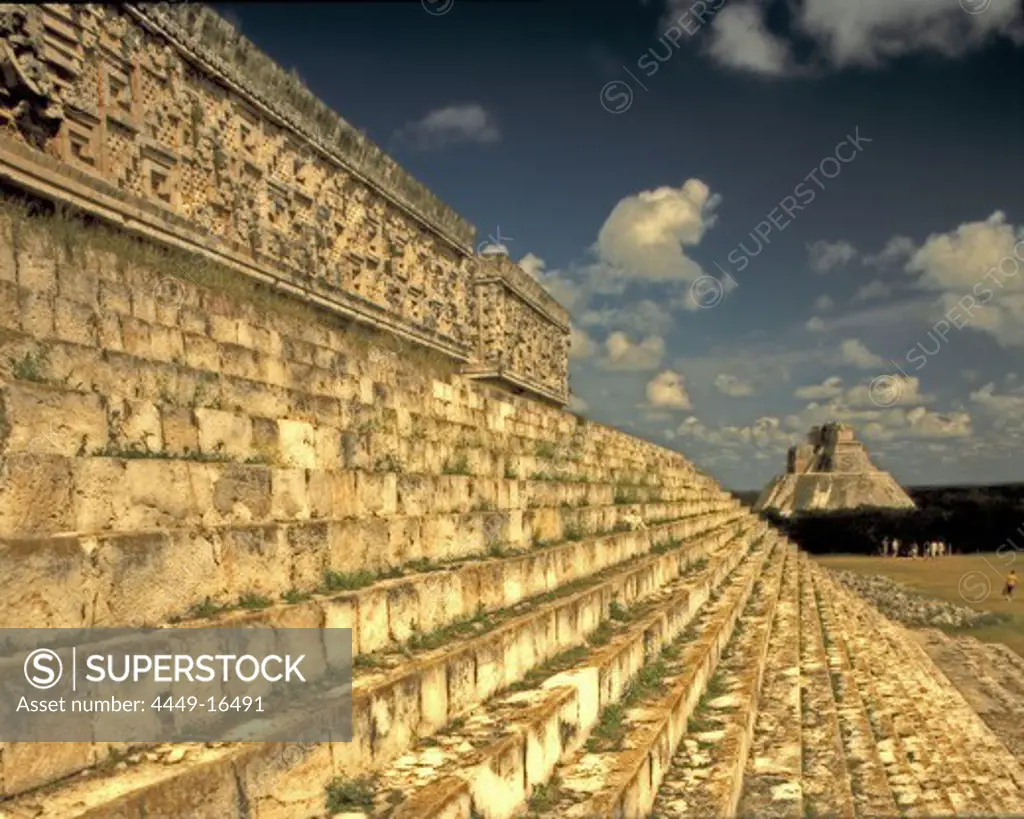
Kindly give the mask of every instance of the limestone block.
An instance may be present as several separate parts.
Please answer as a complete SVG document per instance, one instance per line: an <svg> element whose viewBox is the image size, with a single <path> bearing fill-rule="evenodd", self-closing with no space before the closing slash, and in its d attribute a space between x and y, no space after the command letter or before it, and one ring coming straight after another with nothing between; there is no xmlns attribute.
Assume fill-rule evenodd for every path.
<svg viewBox="0 0 1024 819"><path fill-rule="evenodd" d="M160 409L161 423L161 432L164 448L168 454L177 455L191 454L199 451L198 442L198 427L195 421L192 410L180 407L165 406Z"/></svg>
<svg viewBox="0 0 1024 819"><path fill-rule="evenodd" d="M165 622L170 614L184 614L190 605L208 598L217 599L223 596L224 575L214 556L218 549L211 532L192 529L167 532L134 534L102 539L95 553L94 560L98 570L110 583L108 590L97 603L97 626L158 624Z"/></svg>
<svg viewBox="0 0 1024 819"><path fill-rule="evenodd" d="M356 490L359 507L359 515L378 516L388 516L396 514L397 506L397 475L393 473L378 473L359 471L356 478Z"/></svg>
<svg viewBox="0 0 1024 819"><path fill-rule="evenodd" d="M292 554L282 528L274 523L254 526L235 527L222 530L220 558L225 577L229 585L225 592L236 597L245 593L261 594L276 599L292 588Z"/></svg>
<svg viewBox="0 0 1024 819"><path fill-rule="evenodd" d="M21 287L37 294L55 295L57 288L57 276L56 249L48 235L42 230L19 230L19 239L16 251L18 283Z"/></svg>
<svg viewBox="0 0 1024 819"><path fill-rule="evenodd" d="M36 452L73 457L83 451L92 451L106 447L108 433L106 412L99 397L95 394L72 392L48 385L25 382L11 382L0 394L2 405L2 416L7 423L0 430L0 435L6 452Z"/></svg>
<svg viewBox="0 0 1024 819"><path fill-rule="evenodd" d="M225 343L221 345L221 370L224 375L255 380L260 378L260 364L257 354L253 350L237 344Z"/></svg>
<svg viewBox="0 0 1024 819"><path fill-rule="evenodd" d="M128 496L123 490L125 478L125 462L117 458L95 457L74 460L71 464L73 468L73 525L69 528L86 533L106 531L114 527L118 522L127 520L130 507Z"/></svg>
<svg viewBox="0 0 1024 819"><path fill-rule="evenodd" d="M34 534L38 535L72 531L75 527L75 519L72 470L70 460L59 456L20 453L4 455L0 459L0 534L5 536Z"/></svg>
<svg viewBox="0 0 1024 819"><path fill-rule="evenodd" d="M333 522L330 531L326 569L341 573L351 573L364 569L379 569L387 563L380 559L380 545L386 536L387 531L386 522L378 519L362 520L353 518Z"/></svg>
<svg viewBox="0 0 1024 819"><path fill-rule="evenodd" d="M341 468L341 433L335 426L317 426L314 431L315 463L318 468L331 470Z"/></svg>
<svg viewBox="0 0 1024 819"><path fill-rule="evenodd" d="M63 536L45 540L7 540L0 545L0 573L4 578L4 593L0 597L0 628L73 628L86 627L92 624L94 599L99 590L85 544L76 536Z"/></svg>
<svg viewBox="0 0 1024 819"><path fill-rule="evenodd" d="M4 746L0 761L4 794L17 794L48 783L77 772L99 761L92 743L69 743L8 743ZM44 718L51 718L59 728L60 713L40 715Z"/></svg>
<svg viewBox="0 0 1024 819"><path fill-rule="evenodd" d="M220 367L220 348L218 344L207 337L185 333L183 338L184 344L184 358L186 365L194 369L218 372Z"/></svg>
<svg viewBox="0 0 1024 819"><path fill-rule="evenodd" d="M155 459L131 459L124 462L124 475L125 485L119 488L119 495L127 499L128 508L122 517L114 520L112 528L129 531L159 527L172 527L184 525L193 517L195 510L191 476L193 464L186 461Z"/></svg>
<svg viewBox="0 0 1024 819"><path fill-rule="evenodd" d="M149 358L153 356L152 337L150 326L128 315L123 315L120 319L124 350L129 354L141 358Z"/></svg>
<svg viewBox="0 0 1024 819"><path fill-rule="evenodd" d="M163 326L159 324L154 324L149 327L151 342L151 356L158 361L173 362L184 360L184 342L182 333L178 328Z"/></svg>
<svg viewBox="0 0 1024 819"><path fill-rule="evenodd" d="M334 504L335 497L334 490L334 474L320 470L310 470L308 474L308 495L311 518L325 518L337 516Z"/></svg>
<svg viewBox="0 0 1024 819"><path fill-rule="evenodd" d="M316 435L313 425L307 422L287 419L280 419L278 423L278 453L283 464L290 467L299 467L307 469L314 469L317 465Z"/></svg>
<svg viewBox="0 0 1024 819"><path fill-rule="evenodd" d="M122 315L131 315L131 292L127 285L102 279L99 283L99 308L102 313L116 313Z"/></svg>
<svg viewBox="0 0 1024 819"><path fill-rule="evenodd" d="M252 420L242 414L207 408L195 408L194 413L198 426L199 447L202 454L217 454L233 459L244 460L252 454Z"/></svg>
<svg viewBox="0 0 1024 819"><path fill-rule="evenodd" d="M206 322L206 335L216 342L238 344L238 335L237 320L222 315L214 314L208 314Z"/></svg>
<svg viewBox="0 0 1024 819"><path fill-rule="evenodd" d="M19 308L19 292L16 283L0 279L0 329L19 331L21 327L21 316ZM2 246L0 246L0 254L2 254Z"/></svg>
<svg viewBox="0 0 1024 819"><path fill-rule="evenodd" d="M131 287L131 315L148 324L152 325L157 323L157 302L155 297L156 289L151 286L147 287L143 284L137 283Z"/></svg>
<svg viewBox="0 0 1024 819"><path fill-rule="evenodd" d="M385 543L385 555L383 559L388 566L401 565L417 559L434 557L426 547L421 536L423 518L392 517L385 519L387 527L387 537Z"/></svg>
<svg viewBox="0 0 1024 819"><path fill-rule="evenodd" d="M307 520L310 516L310 510L306 475L306 471L302 469L275 469L271 470L272 499L271 516L277 520Z"/></svg>
<svg viewBox="0 0 1024 819"><path fill-rule="evenodd" d="M108 403L111 416L111 443L116 450L135 450L143 452L162 452L164 448L163 435L163 428L160 411L153 402L131 398L127 399L113 399Z"/></svg>
<svg viewBox="0 0 1024 819"><path fill-rule="evenodd" d="M271 473L267 467L229 464L222 467L213 485L212 501L213 507L224 520L233 520L242 522L266 520L270 516L272 505Z"/></svg>
<svg viewBox="0 0 1024 819"><path fill-rule="evenodd" d="M54 315L53 296L46 293L36 293L20 287L18 294L18 308L21 319L21 330L26 334L37 339L46 339L52 337L54 330Z"/></svg>

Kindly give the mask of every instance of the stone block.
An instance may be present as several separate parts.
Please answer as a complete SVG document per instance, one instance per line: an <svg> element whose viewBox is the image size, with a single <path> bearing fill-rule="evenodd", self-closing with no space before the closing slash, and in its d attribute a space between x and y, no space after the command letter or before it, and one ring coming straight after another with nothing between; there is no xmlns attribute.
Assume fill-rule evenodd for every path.
<svg viewBox="0 0 1024 819"><path fill-rule="evenodd" d="M278 423L278 455L283 465L291 467L298 467L311 470L317 466L316 441L316 435L313 425L307 422L287 419L280 419Z"/></svg>
<svg viewBox="0 0 1024 819"><path fill-rule="evenodd" d="M18 296L18 308L20 315L22 332L34 338L41 340L51 338L54 332L54 298L52 294L44 293L38 293L19 287Z"/></svg>
<svg viewBox="0 0 1024 819"><path fill-rule="evenodd" d="M227 593L236 597L244 593L262 594L276 599L293 587L291 550L281 527L275 524L229 528L222 531L220 541L220 560L226 577L230 584Z"/></svg>
<svg viewBox="0 0 1024 819"><path fill-rule="evenodd" d="M306 475L306 471L302 469L276 469L271 469L272 495L272 517L279 520L307 520L310 516L310 509Z"/></svg>
<svg viewBox="0 0 1024 819"><path fill-rule="evenodd" d="M74 457L84 451L91 452L106 446L108 438L107 416L99 396L89 393L70 392L50 385L24 382L13 382L1 391L2 413L6 423L0 431L6 452L33 452Z"/></svg>
<svg viewBox="0 0 1024 819"><path fill-rule="evenodd" d="M252 421L246 416L242 414L201 407L194 410L194 414L198 427L199 449L201 453L208 455L218 455L237 460L244 460L252 455Z"/></svg>
<svg viewBox="0 0 1024 819"><path fill-rule="evenodd" d="M0 460L0 536L39 535L67 532L75 529L75 508L73 475L70 460L59 456L21 453L4 455Z"/></svg>
<svg viewBox="0 0 1024 819"><path fill-rule="evenodd" d="M193 454L199 451L198 438L198 427L193 416L192 410L184 408L171 406L165 406L160 409L161 423L161 432L164 451L171 455L179 455Z"/></svg>

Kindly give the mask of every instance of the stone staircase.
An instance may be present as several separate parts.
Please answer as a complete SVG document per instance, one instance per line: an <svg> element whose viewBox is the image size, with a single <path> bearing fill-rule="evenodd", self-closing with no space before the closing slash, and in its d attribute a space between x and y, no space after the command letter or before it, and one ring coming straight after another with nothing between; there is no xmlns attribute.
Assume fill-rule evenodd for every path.
<svg viewBox="0 0 1024 819"><path fill-rule="evenodd" d="M837 583L678 454L559 410L425 367L413 354L381 347L316 311L255 311L239 294L183 284L180 305L159 304L156 272L85 243L74 260L58 252L43 226L24 222L18 243L0 243L0 279L20 309L0 311L2 454L0 462L0 626L222 626L351 628L353 633L352 742L126 745L122 743L9 743L0 748L0 816L4 819L305 819L347 813L369 817L567 817L884 815L1024 811L1021 766L915 642ZM336 718L343 701L330 691L301 721L311 727Z"/></svg>

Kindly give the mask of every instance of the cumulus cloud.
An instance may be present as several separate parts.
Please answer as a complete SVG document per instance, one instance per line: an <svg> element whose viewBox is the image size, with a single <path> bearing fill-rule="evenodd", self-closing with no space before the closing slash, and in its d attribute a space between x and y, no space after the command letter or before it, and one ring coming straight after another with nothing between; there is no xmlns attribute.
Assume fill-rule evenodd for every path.
<svg viewBox="0 0 1024 819"><path fill-rule="evenodd" d="M726 425L715 427L708 427L693 415L682 422L676 431L679 436L689 438L718 447L731 448L746 447L765 448L781 452L797 440L799 436L784 429L779 418L768 416L758 418L753 424L744 426Z"/></svg>
<svg viewBox="0 0 1024 819"><path fill-rule="evenodd" d="M817 333L825 331L826 327L824 320L817 316L814 316L806 322L805 327L808 331Z"/></svg>
<svg viewBox="0 0 1024 819"><path fill-rule="evenodd" d="M650 336L635 344L625 332L617 331L608 336L605 342L607 354L601 361L601 366L609 370L641 371L657 369L664 355L665 346L663 338L656 336Z"/></svg>
<svg viewBox="0 0 1024 819"><path fill-rule="evenodd" d="M418 121L408 123L395 133L393 138L418 150L435 150L459 144L474 143L492 143L500 140L500 132L489 114L480 104L453 105L431 111Z"/></svg>
<svg viewBox="0 0 1024 819"><path fill-rule="evenodd" d="M692 410L691 402L685 387L683 376L673 371L664 371L653 378L646 386L646 395L649 406L670 409Z"/></svg>
<svg viewBox="0 0 1024 819"><path fill-rule="evenodd" d="M753 386L748 382L734 375L728 374L720 374L714 379L714 384L718 391L724 395L731 397L746 397L754 394Z"/></svg>
<svg viewBox="0 0 1024 819"><path fill-rule="evenodd" d="M942 313L959 315L958 326L986 333L1005 347L1024 346L1024 226L1016 228L1007 222L1004 214L999 210L983 221L964 223L951 232L930 235L905 265L908 272L918 274L917 286L937 294Z"/></svg>
<svg viewBox="0 0 1024 819"><path fill-rule="evenodd" d="M699 180L691 178L679 188L663 187L624 198L613 209L598 233L596 250L602 260L608 263L621 277L654 281L692 282L702 275L701 266L686 256L685 247L699 244L707 229L715 223L714 211L721 198L712 194L707 185Z"/></svg>
<svg viewBox="0 0 1024 819"><path fill-rule="evenodd" d="M873 353L860 341L856 339L848 339L841 342L840 349L840 354L842 362L851 366L862 369L869 369L882 367L885 363L879 356Z"/></svg>
<svg viewBox="0 0 1024 819"><path fill-rule="evenodd" d="M579 317L580 325L593 326L636 333L647 333L662 334L668 331L673 323L672 314L660 304L648 299L622 305L585 310Z"/></svg>
<svg viewBox="0 0 1024 819"><path fill-rule="evenodd" d="M853 303L863 302L886 297L892 294L892 287L888 284L879 280L874 280L858 288L852 299Z"/></svg>
<svg viewBox="0 0 1024 819"><path fill-rule="evenodd" d="M1011 392L997 393L995 384L990 382L979 389L970 393L970 400L989 413L993 418L993 425L998 431L1011 426L1024 429L1024 390L1018 389Z"/></svg>
<svg viewBox="0 0 1024 819"><path fill-rule="evenodd" d="M878 268L884 268L903 263L916 251L916 245L909 237L897 235L889 239L879 253L865 255L862 260L866 265Z"/></svg>
<svg viewBox="0 0 1024 819"><path fill-rule="evenodd" d="M570 329L570 345L569 354L570 358L583 359L592 357L597 352L597 345L585 331L572 325Z"/></svg>
<svg viewBox="0 0 1024 819"><path fill-rule="evenodd" d="M813 308L816 312L827 312L835 308L835 303L833 299L825 293L824 295L819 296L814 303Z"/></svg>
<svg viewBox="0 0 1024 819"><path fill-rule="evenodd" d="M808 385L797 388L794 392L794 397L803 400L818 400L834 398L842 394L843 390L843 380L835 375L826 379L821 384L815 385Z"/></svg>
<svg viewBox="0 0 1024 819"><path fill-rule="evenodd" d="M809 263L813 271L820 273L827 273L850 262L857 257L857 250L852 244L843 240L832 242L825 240L819 240L806 245L809 256Z"/></svg>
<svg viewBox="0 0 1024 819"><path fill-rule="evenodd" d="M724 67L770 77L794 75L853 67L876 67L908 54L928 53L954 59L1002 35L1018 43L1024 41L1024 24L1018 0L992 0L983 14L966 14L959 0L857 0L806 0L794 5L791 29L783 34L772 31L768 21L772 0L735 0L712 18L708 54ZM798 38L810 47L808 60L798 61L794 55L793 41ZM668 18L692 5L691 0L671 0Z"/></svg>

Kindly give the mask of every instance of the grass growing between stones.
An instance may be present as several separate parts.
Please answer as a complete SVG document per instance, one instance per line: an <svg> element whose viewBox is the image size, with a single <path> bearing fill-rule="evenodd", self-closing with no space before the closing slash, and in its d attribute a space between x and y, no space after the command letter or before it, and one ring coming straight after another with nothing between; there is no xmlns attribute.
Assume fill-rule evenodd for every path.
<svg viewBox="0 0 1024 819"><path fill-rule="evenodd" d="M336 815L340 813L366 811L372 810L376 786L375 780L371 777L361 777L353 779L344 779L336 778L329 783L326 790L326 808L329 815Z"/></svg>

